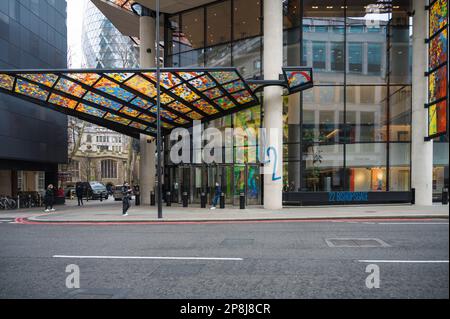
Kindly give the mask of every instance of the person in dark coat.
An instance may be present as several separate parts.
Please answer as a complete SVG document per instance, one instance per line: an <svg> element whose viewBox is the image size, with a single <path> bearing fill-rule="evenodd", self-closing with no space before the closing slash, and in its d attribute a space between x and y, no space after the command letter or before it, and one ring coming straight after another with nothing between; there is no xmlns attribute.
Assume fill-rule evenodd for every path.
<svg viewBox="0 0 450 319"><path fill-rule="evenodd" d="M123 200L122 198L123 204L123 216L128 216L128 210L130 207L131 189L128 183L126 181L122 187Z"/></svg>
<svg viewBox="0 0 450 319"><path fill-rule="evenodd" d="M77 183L76 186L76 194L78 201L78 206L84 206L83 199L83 187L82 183Z"/></svg>
<svg viewBox="0 0 450 319"><path fill-rule="evenodd" d="M219 183L216 183L215 189L215 193L211 209L213 210L216 209L217 204L220 198L222 191Z"/></svg>
<svg viewBox="0 0 450 319"><path fill-rule="evenodd" d="M49 184L45 193L44 199L45 207L45 212L55 211L54 207L53 209L54 201L54 187L51 183L50 186Z"/></svg>

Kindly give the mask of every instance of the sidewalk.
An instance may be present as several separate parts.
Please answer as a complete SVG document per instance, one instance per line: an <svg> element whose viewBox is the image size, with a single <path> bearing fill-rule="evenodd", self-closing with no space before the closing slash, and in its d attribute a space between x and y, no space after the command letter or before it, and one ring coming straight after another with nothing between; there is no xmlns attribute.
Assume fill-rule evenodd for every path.
<svg viewBox="0 0 450 319"><path fill-rule="evenodd" d="M28 213L27 219L32 222L83 223L146 222L198 222L229 221L253 221L290 220L351 219L394 218L449 218L448 206L436 205L429 207L413 206L409 205L363 206L291 207L280 210L272 211L265 210L261 207L253 207L243 210L237 208L215 209L217 210L204 209L194 206L188 208L178 207L163 207L163 219L157 219L157 207L143 206L132 206L129 211L129 216L125 217L121 216L121 202L106 201L102 203L98 202L89 202L85 207L77 207L70 201L63 207L59 207L56 212L48 214L34 210ZM26 217L26 212L18 211L16 217ZM5 217L1 212L0 216Z"/></svg>

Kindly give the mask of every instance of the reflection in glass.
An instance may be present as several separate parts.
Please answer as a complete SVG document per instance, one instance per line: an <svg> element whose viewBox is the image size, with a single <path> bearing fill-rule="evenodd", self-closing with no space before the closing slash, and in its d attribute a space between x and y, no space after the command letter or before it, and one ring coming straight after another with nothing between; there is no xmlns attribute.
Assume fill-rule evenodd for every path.
<svg viewBox="0 0 450 319"><path fill-rule="evenodd" d="M208 6L207 9L207 45L209 46L216 45L222 43L231 41L231 1L228 0L217 4Z"/></svg>

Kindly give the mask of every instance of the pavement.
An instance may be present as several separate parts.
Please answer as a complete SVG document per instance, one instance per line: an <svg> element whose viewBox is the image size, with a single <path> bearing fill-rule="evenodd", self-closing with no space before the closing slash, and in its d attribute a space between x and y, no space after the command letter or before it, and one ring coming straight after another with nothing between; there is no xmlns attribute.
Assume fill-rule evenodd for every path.
<svg viewBox="0 0 450 319"><path fill-rule="evenodd" d="M126 217L122 216L122 203L111 200L101 202L97 201L89 201L82 207L78 207L75 201L69 199L64 206L56 207L56 212L44 213L41 208L35 209L0 212L0 220L12 218L21 223L151 223L184 222L203 222L268 221L317 220L342 219L365 219L384 218L389 219L396 218L400 219L435 218L441 218L448 219L449 215L448 206L437 204L430 207L410 205L378 205L356 206L331 206L309 207L288 207L281 210L265 210L261 207L249 207L243 210L233 207L213 210L192 206L185 208L175 205L171 207L163 206L163 218L158 220L156 207L132 205Z"/></svg>

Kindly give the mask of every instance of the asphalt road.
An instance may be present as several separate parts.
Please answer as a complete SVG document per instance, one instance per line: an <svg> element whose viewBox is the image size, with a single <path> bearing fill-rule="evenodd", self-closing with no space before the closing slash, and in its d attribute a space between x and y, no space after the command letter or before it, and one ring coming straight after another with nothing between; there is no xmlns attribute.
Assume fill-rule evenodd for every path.
<svg viewBox="0 0 450 319"><path fill-rule="evenodd" d="M208 298L277 298L449 298L449 231L448 220L381 223L326 222L217 224L213 225L78 226L16 225L6 221L0 224L0 298L186 298L191 299ZM80 289L67 289L66 284L66 266L76 264L80 271ZM373 264L379 267L380 288L368 289L366 285L366 267ZM336 242L331 239L354 239L350 241ZM354 240L374 238L376 242ZM334 245L357 246L353 247L329 247ZM380 247L364 247L364 245L380 245Z"/></svg>

